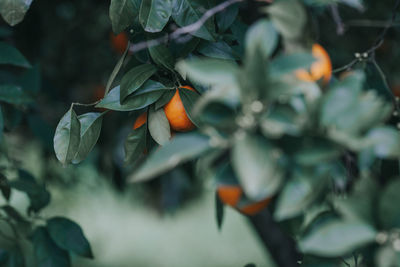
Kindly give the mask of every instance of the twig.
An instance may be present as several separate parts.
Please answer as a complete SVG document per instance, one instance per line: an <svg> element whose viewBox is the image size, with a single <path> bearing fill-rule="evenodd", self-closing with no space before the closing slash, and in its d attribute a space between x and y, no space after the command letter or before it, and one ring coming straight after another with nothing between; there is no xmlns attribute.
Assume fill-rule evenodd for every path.
<svg viewBox="0 0 400 267"><path fill-rule="evenodd" d="M385 27L376 39L372 47L362 53L355 53L356 58L346 65L333 70L333 73L336 73L345 70L351 69L357 63L365 60L370 59L374 60L375 55L375 51L383 44L384 40L385 37L389 29L392 27L396 20L397 12L398 7L399 8L400 4L400 0L397 0L394 6L393 11L391 18Z"/></svg>
<svg viewBox="0 0 400 267"><path fill-rule="evenodd" d="M175 40L179 38L183 35L193 33L200 29L204 25L206 21L214 15L224 10L230 6L236 3L241 2L246 0L228 0L206 11L199 20L191 24L181 28L179 28L170 34L167 34L158 38L133 44L130 45L129 52L134 53L145 49L151 47L156 46L160 44L168 42L170 40Z"/></svg>
<svg viewBox="0 0 400 267"><path fill-rule="evenodd" d="M393 104L394 106L394 108L399 114L400 110L399 104L394 94L390 88L390 87L387 81L386 76L381 68L377 63L374 57L371 61L374 65L382 79L384 84L388 91L392 99Z"/></svg>
<svg viewBox="0 0 400 267"><path fill-rule="evenodd" d="M358 267L358 258L356 254L354 252L353 254L355 267Z"/></svg>
<svg viewBox="0 0 400 267"><path fill-rule="evenodd" d="M337 29L336 30L338 35L343 35L345 31L344 23L343 22L339 12L337 4L334 4L330 5L332 16L335 23L337 27Z"/></svg>
<svg viewBox="0 0 400 267"><path fill-rule="evenodd" d="M391 26L387 21L366 20L351 20L344 23L345 28L346 27L373 27L378 28L393 27L400 26L400 22L398 21L394 22Z"/></svg>
<svg viewBox="0 0 400 267"><path fill-rule="evenodd" d="M348 267L352 266L351 265L345 261L346 260L342 257L340 258L343 263Z"/></svg>
<svg viewBox="0 0 400 267"><path fill-rule="evenodd" d="M82 106L89 107L97 105L101 100L98 100L92 103L84 104L86 103L79 103L77 102L71 103L75 106Z"/></svg>
<svg viewBox="0 0 400 267"><path fill-rule="evenodd" d="M266 249L271 256L279 267L295 267L299 266L298 261L302 258L296 247L294 240L283 232L279 225L274 221L271 215L268 210L264 209L264 210L257 214L253 216L248 217L259 237L263 243Z"/></svg>

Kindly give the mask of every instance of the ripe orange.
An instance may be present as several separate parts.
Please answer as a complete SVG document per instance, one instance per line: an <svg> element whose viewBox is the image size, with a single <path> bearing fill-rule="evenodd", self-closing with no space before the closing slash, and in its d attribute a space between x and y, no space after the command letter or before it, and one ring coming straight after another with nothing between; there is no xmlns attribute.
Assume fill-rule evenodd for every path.
<svg viewBox="0 0 400 267"><path fill-rule="evenodd" d="M272 199L273 198L266 198L264 200L247 205L245 205L239 208L239 211L247 215L249 215L251 216L256 214L262 210L269 204Z"/></svg>
<svg viewBox="0 0 400 267"><path fill-rule="evenodd" d="M122 32L117 35L114 35L111 31L110 36L110 42L112 47L117 53L122 54L123 54L127 46L129 40L127 34L124 32Z"/></svg>
<svg viewBox="0 0 400 267"><path fill-rule="evenodd" d="M195 126L194 125L190 120L187 115L180 97L178 88L176 91L174 95L170 101L164 106L164 111L172 130L178 131L180 132L184 132L192 130ZM188 86L183 86L179 88L184 88L193 91L195 91L192 87Z"/></svg>
<svg viewBox="0 0 400 267"><path fill-rule="evenodd" d="M134 130L140 127L145 123L147 122L147 112L145 112L139 116L134 123L133 128Z"/></svg>
<svg viewBox="0 0 400 267"><path fill-rule="evenodd" d="M242 188L237 185L220 185L217 189L217 193L221 201L221 202L234 208L241 212L243 214L247 215L252 216L256 214L265 208L270 202L272 198L267 198L263 200L256 202L244 205L240 205L240 199L244 198Z"/></svg>
<svg viewBox="0 0 400 267"><path fill-rule="evenodd" d="M322 46L318 44L314 44L312 47L312 55L318 60L312 64L310 71L302 69L296 71L296 75L298 79L305 81L311 82L316 81L323 79L323 83L326 84L328 83L332 75L332 66L330 58L327 52Z"/></svg>
<svg viewBox="0 0 400 267"><path fill-rule="evenodd" d="M220 199L223 203L230 206L235 207L239 201L242 195L242 190L239 186L233 185L224 185L218 187L217 192Z"/></svg>

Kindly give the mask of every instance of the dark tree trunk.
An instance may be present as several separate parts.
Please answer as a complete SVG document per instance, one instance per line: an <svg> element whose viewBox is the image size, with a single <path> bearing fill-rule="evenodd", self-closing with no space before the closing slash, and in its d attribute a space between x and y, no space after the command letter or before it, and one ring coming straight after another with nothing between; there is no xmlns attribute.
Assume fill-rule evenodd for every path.
<svg viewBox="0 0 400 267"><path fill-rule="evenodd" d="M264 210L256 215L248 217L254 228L264 245L268 252L274 260L277 266L282 267L299 267L298 261L301 260L301 256L296 247L294 240L285 234L274 220L268 210L264 208Z"/></svg>

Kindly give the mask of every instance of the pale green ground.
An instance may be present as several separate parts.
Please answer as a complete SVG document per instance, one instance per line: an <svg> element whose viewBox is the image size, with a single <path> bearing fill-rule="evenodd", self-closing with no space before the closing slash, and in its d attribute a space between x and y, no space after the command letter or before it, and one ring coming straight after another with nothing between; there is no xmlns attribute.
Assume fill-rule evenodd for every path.
<svg viewBox="0 0 400 267"><path fill-rule="evenodd" d="M72 175L79 177L77 185L69 189L63 189L51 188L52 194L52 204L42 212L45 217L60 215L68 217L79 223L83 229L91 244L96 260L84 260L74 257L74 267L185 267L206 267L210 266L223 267L243 266L248 263L255 263L258 267L265 266L269 267L268 259L262 246L253 232L245 217L230 209L225 209L226 213L222 231L217 230L214 215L214 194L212 185L208 186L203 196L172 215L161 216L133 198L114 191L89 163L63 168L56 162L41 162L40 150L34 145L30 146L24 145L23 153L19 154L23 168L28 169L38 177L42 177L43 164L54 165L55 171L63 175L65 180L71 179ZM14 194L11 202L24 212L27 202L24 194ZM26 249L31 249L29 244Z"/></svg>
<svg viewBox="0 0 400 267"><path fill-rule="evenodd" d="M75 266L114 266L118 267L139 266L179 267L193 266L243 266L251 261L259 266L269 266L262 247L249 227L245 218L231 210L227 210L225 221L221 233L217 229L214 217L214 200L212 192L207 193L199 200L175 215L161 217L152 211L136 205L121 197L112 193L106 187L95 191L90 190L83 193L74 192L54 202L54 213L67 216L79 222L93 245L94 253L96 257L96 261L78 261ZM57 210L57 201L64 201L68 203L68 209L65 213Z"/></svg>

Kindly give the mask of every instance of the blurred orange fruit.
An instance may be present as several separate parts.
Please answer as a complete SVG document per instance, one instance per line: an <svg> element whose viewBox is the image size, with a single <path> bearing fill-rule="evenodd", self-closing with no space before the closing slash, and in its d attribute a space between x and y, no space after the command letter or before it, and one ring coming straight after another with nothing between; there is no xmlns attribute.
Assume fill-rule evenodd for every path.
<svg viewBox="0 0 400 267"><path fill-rule="evenodd" d="M326 84L329 82L332 75L332 66L330 58L327 52L322 46L318 44L314 44L312 47L312 54L317 60L311 66L310 71L302 69L296 71L296 75L298 79L309 82L313 82L322 79L324 84Z"/></svg>
<svg viewBox="0 0 400 267"><path fill-rule="evenodd" d="M220 186L217 188L217 192L220 199L223 203L230 206L235 207L239 201L242 195L242 190L239 186L235 185L223 185L225 186Z"/></svg>
<svg viewBox="0 0 400 267"><path fill-rule="evenodd" d="M134 123L133 128L134 130L140 127L147 122L147 112L145 112L139 116Z"/></svg>
<svg viewBox="0 0 400 267"><path fill-rule="evenodd" d="M115 35L111 32L110 35L110 42L112 47L117 53L122 54L123 54L127 46L129 40L127 34L124 32L119 33L121 34Z"/></svg>
<svg viewBox="0 0 400 267"><path fill-rule="evenodd" d="M266 198L264 200L247 205L245 205L239 208L239 211L247 215L249 215L251 216L256 214L262 210L269 204L272 199L273 198Z"/></svg>
<svg viewBox="0 0 400 267"><path fill-rule="evenodd" d="M243 192L241 187L237 185L221 185L217 188L217 192L219 199L220 197L221 202L234 208L238 210L243 214L247 215L252 216L258 213L265 208L270 202L272 198L267 198L263 200L256 202L248 204L243 205L239 205L241 199L243 195Z"/></svg>
<svg viewBox="0 0 400 267"><path fill-rule="evenodd" d="M187 115L179 94L179 90L177 88L176 91L174 95L170 101L164 106L164 111L172 130L178 131L180 132L184 132L192 130L195 126L194 125L188 117ZM195 91L192 87L188 86L182 86L179 88L189 89L187 90Z"/></svg>

